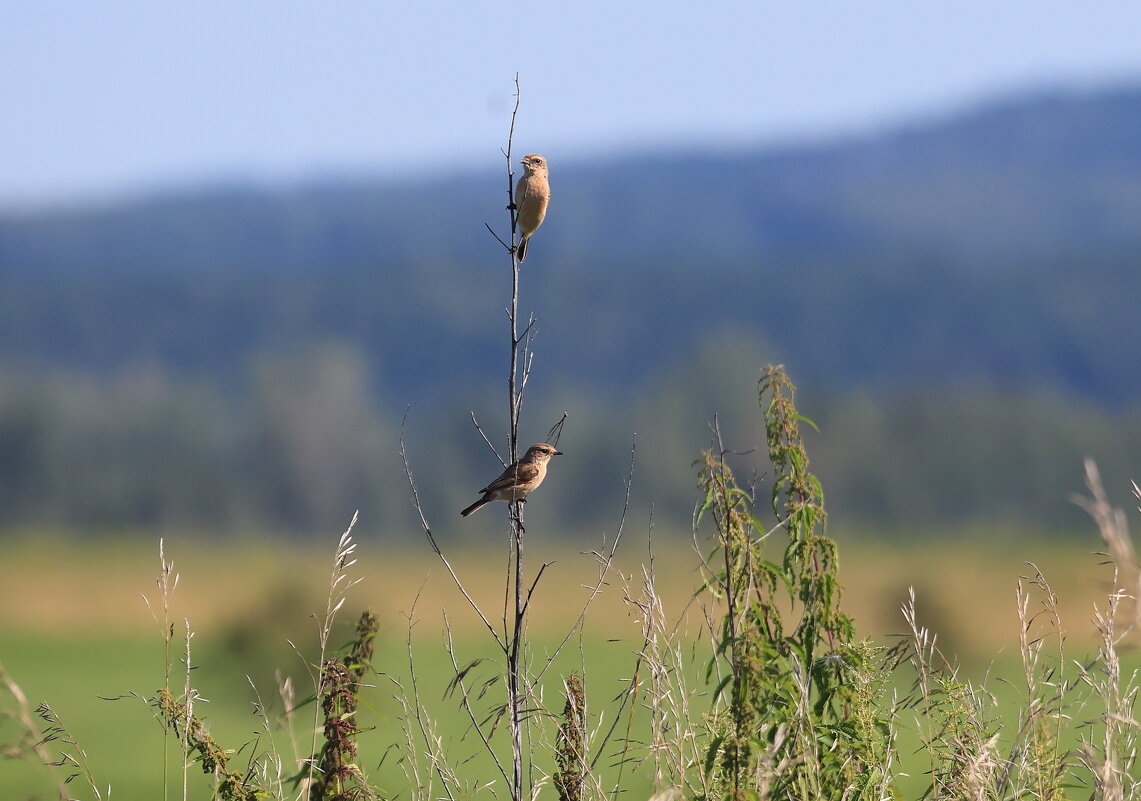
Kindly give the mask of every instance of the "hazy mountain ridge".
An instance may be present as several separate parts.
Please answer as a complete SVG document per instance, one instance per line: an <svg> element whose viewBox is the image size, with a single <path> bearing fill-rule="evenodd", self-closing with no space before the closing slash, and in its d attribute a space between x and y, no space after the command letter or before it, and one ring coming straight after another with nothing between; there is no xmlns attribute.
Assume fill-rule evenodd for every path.
<svg viewBox="0 0 1141 801"><path fill-rule="evenodd" d="M722 317L765 344L809 381L838 386L979 381L1030 387L1045 385L1117 404L1141 399L1135 305L1141 294L1141 145L1141 86L1084 94L1056 94L1017 99L939 120L829 144L713 155L631 156L577 164L554 161L552 210L526 266L524 305L539 315L543 355L569 379L606 387L650 375L709 336L708 320ZM362 181L269 191L240 187L141 200L125 205L0 218L0 361L105 368L145 358L207 375L240 373L253 351L278 351L314 338L350 341L365 349L379 372L397 379L400 400L496 365L497 329L486 316L503 305L503 254L482 223L504 228L505 176L491 168L482 173L391 184Z"/></svg>
<svg viewBox="0 0 1141 801"><path fill-rule="evenodd" d="M730 261L805 249L885 249L950 247L970 253L1043 253L1057 247L1102 249L1141 244L1141 146L1141 85L1093 93L1042 94L828 144L744 150L729 154L628 155L567 164L552 158L556 206L544 233L551 253L572 262L576 257L653 259L669 253ZM109 207L0 217L0 255L6 268L113 268L147 263L150 268L226 267L312 270L327 265L461 259L481 262L494 258L481 223L501 224L506 196L503 174L490 168L445 179L430 173L417 181L354 181L271 190L240 186L142 199Z"/></svg>

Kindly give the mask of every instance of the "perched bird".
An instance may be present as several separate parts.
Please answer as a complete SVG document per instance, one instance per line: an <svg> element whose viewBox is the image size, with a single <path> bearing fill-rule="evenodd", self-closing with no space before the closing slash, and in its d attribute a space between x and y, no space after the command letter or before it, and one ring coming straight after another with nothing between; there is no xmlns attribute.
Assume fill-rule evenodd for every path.
<svg viewBox="0 0 1141 801"><path fill-rule="evenodd" d="M529 447L526 453L516 462L507 467L499 477L481 490L484 496L461 512L461 517L466 517L491 502L497 500L513 501L522 500L542 483L547 471L547 465L551 457L563 454L547 443L538 443Z"/></svg>
<svg viewBox="0 0 1141 801"><path fill-rule="evenodd" d="M519 263L525 260L529 240L544 220L550 196L547 161L542 155L530 154L523 157L521 161L525 171L516 184L514 199L520 236L517 254Z"/></svg>

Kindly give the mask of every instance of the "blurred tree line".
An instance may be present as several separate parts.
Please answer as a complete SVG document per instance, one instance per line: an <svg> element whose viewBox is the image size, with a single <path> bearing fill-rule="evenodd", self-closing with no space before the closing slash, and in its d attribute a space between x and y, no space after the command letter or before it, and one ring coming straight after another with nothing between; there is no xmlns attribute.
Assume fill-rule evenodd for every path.
<svg viewBox="0 0 1141 801"><path fill-rule="evenodd" d="M139 365L97 377L61 370L0 374L0 529L55 527L93 532L131 529L180 528L217 532L274 532L298 536L334 530L358 507L369 527L390 537L415 536L398 446L404 409L378 393L361 349L345 343L328 343L254 360L239 392L224 391L218 384L173 374L158 365ZM1053 393L1013 393L983 386L840 395L805 385L800 406L821 428L808 441L814 467L824 483L834 524L896 533L963 524L1061 531L1085 523L1066 498L1081 487L1081 459L1093 454L1123 499L1141 451L1141 407L1110 412L1094 403ZM633 506L636 516L653 512L658 529L684 533L696 494L690 462L708 442L714 413L729 442L743 451L762 444L754 385L765 349L725 331L620 397L605 397L537 377L523 424L529 439L539 440L563 411L569 413L561 460L542 502L562 531L612 530L621 509L624 479L633 433L637 432ZM456 530L455 514L498 467L469 422L473 410L493 440L504 427L503 400L486 389L472 396L432 398L409 409L405 435L419 487L443 537ZM764 472L755 476L762 493L768 493Z"/></svg>

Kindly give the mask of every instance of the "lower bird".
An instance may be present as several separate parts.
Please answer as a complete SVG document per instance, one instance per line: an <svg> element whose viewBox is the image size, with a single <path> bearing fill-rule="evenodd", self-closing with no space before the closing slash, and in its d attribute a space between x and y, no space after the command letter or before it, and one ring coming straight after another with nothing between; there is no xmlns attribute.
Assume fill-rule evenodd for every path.
<svg viewBox="0 0 1141 801"><path fill-rule="evenodd" d="M562 455L555 447L547 443L538 443L529 447L524 456L506 468L500 476L481 490L483 494L481 498L461 512L461 517L466 517L489 503L496 500L515 501L523 500L542 483L546 475L548 462L552 456Z"/></svg>

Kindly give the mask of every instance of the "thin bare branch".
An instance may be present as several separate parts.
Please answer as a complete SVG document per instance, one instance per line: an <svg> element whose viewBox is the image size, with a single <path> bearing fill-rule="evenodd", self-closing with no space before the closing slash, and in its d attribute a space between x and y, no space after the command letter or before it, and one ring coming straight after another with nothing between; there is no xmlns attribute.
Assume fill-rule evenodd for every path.
<svg viewBox="0 0 1141 801"><path fill-rule="evenodd" d="M491 228L490 224L484 222L485 227L500 244L509 252L513 251L513 246L505 241Z"/></svg>
<svg viewBox="0 0 1141 801"><path fill-rule="evenodd" d="M631 442L630 455L626 477L624 502L616 535L606 553L605 557L599 556L601 562L598 579L590 588L590 592L580 611L579 616L559 644L550 655L542 669L537 674L533 682L538 683L549 669L576 632L580 631L590 607L601 591L606 582L619 543L621 539L628 513L636 453L636 433ZM555 426L561 428L562 420Z"/></svg>
<svg viewBox="0 0 1141 801"><path fill-rule="evenodd" d="M511 786L511 780L497 754L492 747L489 739L476 717L471 702L467 687L462 678L460 668L457 661L450 621L445 612L444 620L447 642L447 650L454 672L457 677L454 681L454 686L460 690L462 702L461 706L468 715L472 726L481 740L507 785Z"/></svg>
<svg viewBox="0 0 1141 801"><path fill-rule="evenodd" d="M544 562L537 573L531 585L528 589L526 593L524 604L521 610L521 614L525 614L533 594L545 570L553 564L553 562Z"/></svg>
<svg viewBox="0 0 1141 801"><path fill-rule="evenodd" d="M495 456L505 470L508 464L499 454L497 450L486 435L476 418L474 411L470 411L471 421L485 443Z"/></svg>
<svg viewBox="0 0 1141 801"><path fill-rule="evenodd" d="M548 433L546 441L557 448L568 413L564 412L560 418L551 428Z"/></svg>
<svg viewBox="0 0 1141 801"><path fill-rule="evenodd" d="M444 565L456 586L472 608L477 614L495 640L496 644L506 653L507 646L504 640L500 638L494 627L468 591L435 539L422 507L414 477L406 451L404 434L407 411L402 422L399 443L399 450L412 494L412 504L419 518L421 526L431 547Z"/></svg>
<svg viewBox="0 0 1141 801"><path fill-rule="evenodd" d="M424 709L421 701L413 653L412 637L415 609L423 589L423 584L417 592L408 615L408 626L406 638L406 649L409 674L411 680L413 693L412 702L412 711L415 718L426 749L426 754L433 765L444 789L449 799L454 799L452 792L451 785L436 752L437 746L429 732L429 724L425 718Z"/></svg>
<svg viewBox="0 0 1141 801"><path fill-rule="evenodd" d="M523 557L525 532L522 500L509 503L512 557L509 565L507 586L514 589L514 611L511 632L507 647L507 707L513 759L511 789L511 801L524 801L522 707L524 695L520 688L522 644L524 628ZM510 338L510 362L508 379L509 447L511 464L519 460L518 430L525 384L530 368L525 346L522 376L519 372L520 340L518 322L520 267L516 248L518 215L514 197L514 183L511 156L516 118L522 96L517 73L515 79L515 104L512 114L506 151L508 191L513 246L511 250L512 292L509 316ZM533 323L533 318L524 331L527 337ZM506 630L506 602L505 598L505 626Z"/></svg>

